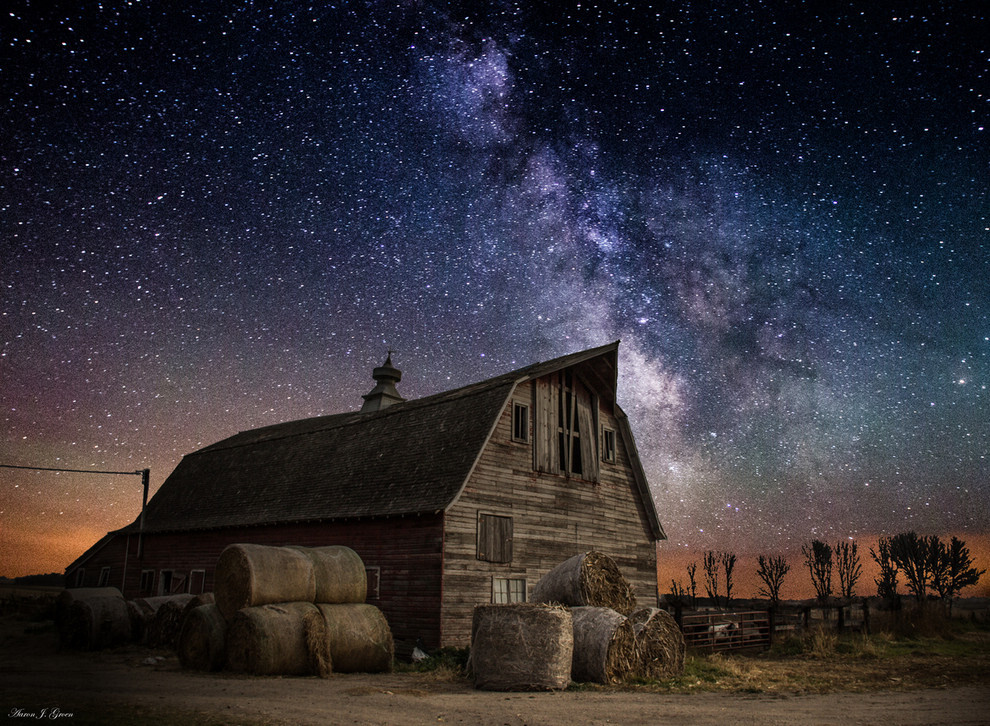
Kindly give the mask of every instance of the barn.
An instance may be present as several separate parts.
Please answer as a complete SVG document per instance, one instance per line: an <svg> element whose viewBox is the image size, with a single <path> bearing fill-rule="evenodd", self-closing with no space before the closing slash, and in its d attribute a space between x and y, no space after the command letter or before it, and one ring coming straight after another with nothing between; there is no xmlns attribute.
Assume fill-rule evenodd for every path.
<svg viewBox="0 0 990 726"><path fill-rule="evenodd" d="M665 537L626 416L615 400L619 342L533 365L451 391L407 401L397 392L402 373L388 360L372 373L376 384L359 411L299 420L246 431L184 456L135 522L102 538L66 569L71 586L114 585L129 597L212 590L215 563L222 549L233 542L313 546L344 544L358 552L368 569L368 600L386 614L398 644L422 643L425 647L466 646L470 640L471 616L475 604L525 601L540 576L570 556L594 549L610 555L633 587L640 605L657 605L656 544Z"/></svg>

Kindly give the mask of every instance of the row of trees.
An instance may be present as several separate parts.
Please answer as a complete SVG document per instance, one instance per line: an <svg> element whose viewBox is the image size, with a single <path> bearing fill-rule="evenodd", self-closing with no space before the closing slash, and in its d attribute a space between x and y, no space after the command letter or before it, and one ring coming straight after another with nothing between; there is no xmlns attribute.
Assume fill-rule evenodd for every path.
<svg viewBox="0 0 990 726"><path fill-rule="evenodd" d="M908 592L923 602L930 593L937 594L950 608L952 599L963 589L976 584L986 571L976 569L967 546L954 535L948 543L935 536L919 536L913 531L879 539L876 549L870 548L870 555L879 567L879 574L874 580L878 596L893 601L898 595L899 577L903 575ZM863 574L861 558L856 541L841 541L833 545L816 539L802 546L802 554L818 599L825 605L834 595L844 600L853 599L856 586ZM702 561L703 583L706 593L716 607L731 602L737 558L735 554L721 551L705 551ZM774 607L778 603L784 579L792 569L784 556L760 554L758 558L759 596L769 599ZM682 600L697 600L698 578L698 564L693 562L687 566L688 586L672 580L672 594ZM838 590L834 590L833 574L838 580Z"/></svg>

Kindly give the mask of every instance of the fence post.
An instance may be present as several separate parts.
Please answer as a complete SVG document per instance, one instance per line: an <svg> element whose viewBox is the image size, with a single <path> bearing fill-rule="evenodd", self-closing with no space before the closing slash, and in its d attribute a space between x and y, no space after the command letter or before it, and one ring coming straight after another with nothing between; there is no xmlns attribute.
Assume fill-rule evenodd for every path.
<svg viewBox="0 0 990 726"><path fill-rule="evenodd" d="M843 604L839 603L838 607L837 626L837 631L840 635L843 632L845 623L845 608Z"/></svg>
<svg viewBox="0 0 990 726"><path fill-rule="evenodd" d="M683 623L682 625L683 617L683 607L680 601L674 602L674 618L679 628L683 631Z"/></svg>
<svg viewBox="0 0 990 726"><path fill-rule="evenodd" d="M768 647L772 647L775 636L775 611L772 606L767 610L768 626Z"/></svg>
<svg viewBox="0 0 990 726"><path fill-rule="evenodd" d="M863 598L862 604L863 612L863 627L865 634L869 635L871 634L869 601L868 598Z"/></svg>

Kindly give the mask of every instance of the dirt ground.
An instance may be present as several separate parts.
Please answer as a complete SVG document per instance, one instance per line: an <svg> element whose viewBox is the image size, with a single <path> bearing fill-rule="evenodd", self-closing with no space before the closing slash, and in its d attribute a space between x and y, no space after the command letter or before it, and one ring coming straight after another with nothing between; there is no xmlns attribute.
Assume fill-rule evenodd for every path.
<svg viewBox="0 0 990 726"><path fill-rule="evenodd" d="M81 724L379 724L578 725L591 724L813 724L990 724L990 683L986 673L972 673L967 685L930 688L905 687L898 677L890 676L891 690L852 692L833 687L805 689L832 691L825 693L803 693L788 689L758 693L696 692L675 694L600 688L549 693L504 693L476 691L467 680L426 673L335 675L328 680L316 678L279 678L185 672L167 651L153 651L135 646L99 653L57 652L53 633L25 634L23 628L0 639L0 716L11 723L53 719L74 726ZM944 667L933 661L928 670Z"/></svg>

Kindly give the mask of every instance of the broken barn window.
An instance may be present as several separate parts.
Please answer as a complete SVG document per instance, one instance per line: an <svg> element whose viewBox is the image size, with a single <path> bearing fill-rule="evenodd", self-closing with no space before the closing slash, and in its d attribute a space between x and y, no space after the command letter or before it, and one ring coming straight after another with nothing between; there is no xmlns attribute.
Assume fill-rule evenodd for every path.
<svg viewBox="0 0 990 726"><path fill-rule="evenodd" d="M536 381L536 468L540 471L577 476L592 481L599 481L597 434L597 401L572 370L566 370Z"/></svg>

